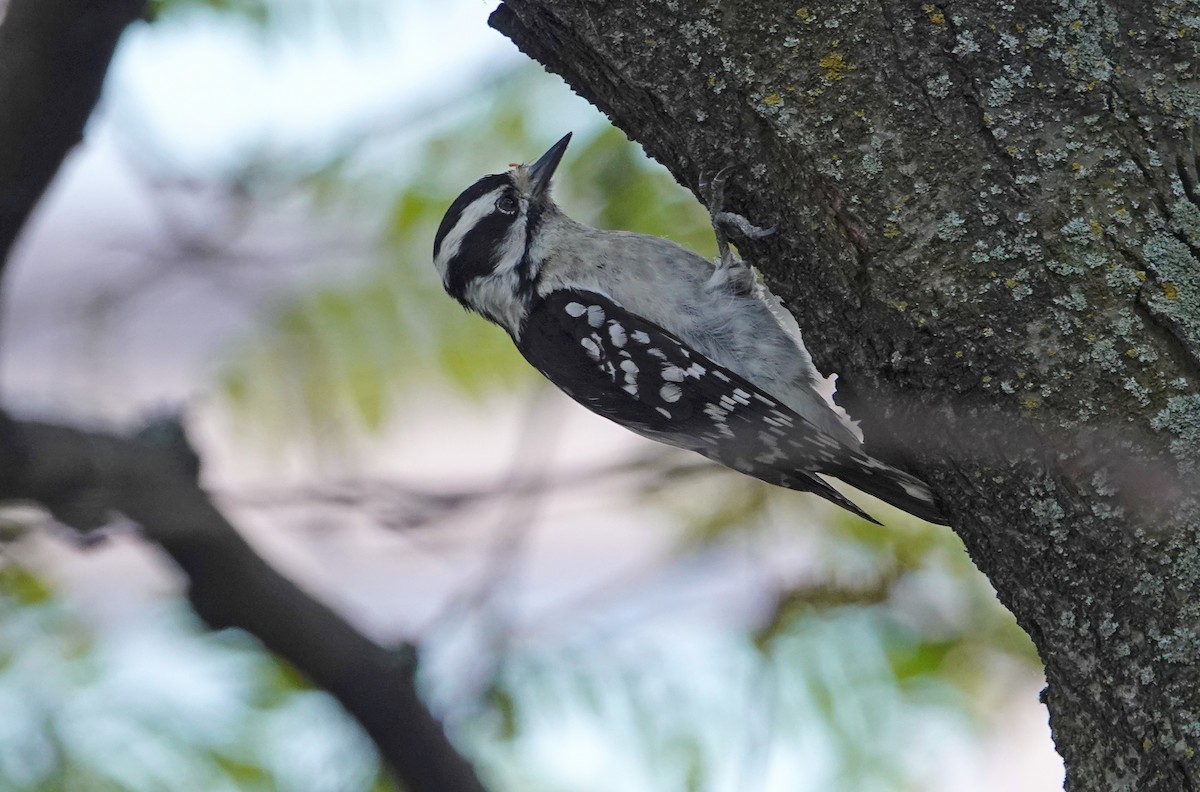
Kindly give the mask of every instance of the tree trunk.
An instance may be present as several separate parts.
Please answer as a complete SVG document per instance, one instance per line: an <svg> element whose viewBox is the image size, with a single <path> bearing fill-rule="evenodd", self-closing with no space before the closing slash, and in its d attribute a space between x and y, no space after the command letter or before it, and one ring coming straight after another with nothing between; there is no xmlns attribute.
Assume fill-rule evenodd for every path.
<svg viewBox="0 0 1200 792"><path fill-rule="evenodd" d="M780 232L743 250L796 315L818 367L841 374L841 400L862 420L871 450L910 469L931 483L974 559L1040 649L1048 682L1045 698L1070 789L1186 790L1200 787L1200 689L1195 668L1200 648L1200 505L1195 496L1200 443L1200 192L1193 127L1200 114L1200 10L1195 3L1098 2L925 4L898 0L794 3L697 0L508 0L491 23L569 83L695 190L700 175L734 163L728 207Z"/></svg>

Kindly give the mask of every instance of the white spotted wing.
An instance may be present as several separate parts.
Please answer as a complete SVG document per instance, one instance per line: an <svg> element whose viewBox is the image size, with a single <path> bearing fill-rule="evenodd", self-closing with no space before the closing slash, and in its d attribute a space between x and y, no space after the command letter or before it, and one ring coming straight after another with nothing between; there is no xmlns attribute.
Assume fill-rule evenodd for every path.
<svg viewBox="0 0 1200 792"><path fill-rule="evenodd" d="M591 410L651 439L696 451L720 463L773 484L817 493L864 517L871 519L813 473L832 473L871 464L893 471L860 451L843 445L737 374L687 346L663 328L622 308L604 295L580 290L555 291L535 304L522 326L518 347L528 361L568 395Z"/></svg>

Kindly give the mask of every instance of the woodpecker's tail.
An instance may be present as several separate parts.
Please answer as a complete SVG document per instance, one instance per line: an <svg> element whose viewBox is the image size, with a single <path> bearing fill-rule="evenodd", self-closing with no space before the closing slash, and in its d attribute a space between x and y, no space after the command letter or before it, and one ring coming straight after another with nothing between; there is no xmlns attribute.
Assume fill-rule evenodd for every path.
<svg viewBox="0 0 1200 792"><path fill-rule="evenodd" d="M915 477L863 453L859 452L854 460L844 465L831 465L820 470L899 509L929 522L942 525L949 524L937 504L933 493L925 483Z"/></svg>
<svg viewBox="0 0 1200 792"><path fill-rule="evenodd" d="M800 474L790 473L781 476L779 481L774 482L791 489L813 493L858 516L867 521L878 525L882 524L847 498L816 474L804 473Z"/></svg>

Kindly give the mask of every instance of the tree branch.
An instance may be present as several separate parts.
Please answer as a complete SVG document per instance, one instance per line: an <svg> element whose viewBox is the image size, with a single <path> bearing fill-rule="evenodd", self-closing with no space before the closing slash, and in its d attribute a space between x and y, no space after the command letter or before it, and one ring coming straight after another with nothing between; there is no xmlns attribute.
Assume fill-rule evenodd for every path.
<svg viewBox="0 0 1200 792"><path fill-rule="evenodd" d="M161 545L189 578L188 594L195 611L214 629L237 627L257 637L268 649L335 696L368 733L405 788L411 792L485 792L472 767L449 742L441 726L420 701L414 683L415 660L402 651L389 651L368 640L329 608L307 594L261 559L213 504L195 481L195 460L177 447L35 422L0 422L0 499L30 500L45 505L58 519L83 530L104 524L117 512L137 522L147 538ZM2 464L20 458L22 465Z"/></svg>
<svg viewBox="0 0 1200 792"><path fill-rule="evenodd" d="M81 140L85 124L96 103L118 39L125 28L145 13L146 0L11 0L0 26L0 225L0 275L18 233L70 150Z"/></svg>

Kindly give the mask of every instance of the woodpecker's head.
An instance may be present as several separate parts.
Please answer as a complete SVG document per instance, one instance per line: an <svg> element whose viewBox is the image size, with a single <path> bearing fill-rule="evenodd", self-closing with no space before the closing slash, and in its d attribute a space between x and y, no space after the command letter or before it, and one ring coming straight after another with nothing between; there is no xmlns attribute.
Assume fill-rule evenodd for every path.
<svg viewBox="0 0 1200 792"><path fill-rule="evenodd" d="M433 259L447 292L465 306L504 327L515 338L533 295L533 286L538 274L539 260L529 254L543 218L558 211L549 195L550 182L571 138L569 132L532 165L519 165L507 172L483 177L462 193L450 206L439 227L434 242Z"/></svg>

